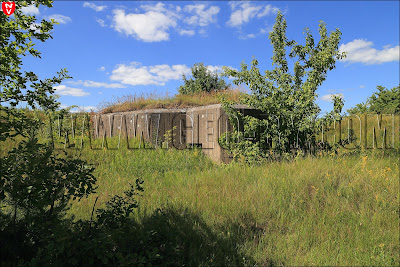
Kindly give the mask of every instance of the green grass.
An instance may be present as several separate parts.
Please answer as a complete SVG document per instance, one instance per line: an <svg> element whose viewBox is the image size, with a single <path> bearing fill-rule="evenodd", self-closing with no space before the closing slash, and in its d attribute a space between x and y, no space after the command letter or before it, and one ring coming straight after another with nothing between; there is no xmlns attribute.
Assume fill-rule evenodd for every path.
<svg viewBox="0 0 400 267"><path fill-rule="evenodd" d="M168 220L163 222L192 242L185 249L193 247L219 251L223 254L236 253L242 257L244 264L268 265L272 264L299 265L399 265L399 168L398 156L382 157L377 153L371 153L367 156L335 156L309 157L291 162L277 162L261 166L229 165L215 165L198 151L150 150L129 150L85 150L83 157L95 164L98 183L97 193L86 199L74 203L70 212L79 218L89 218L95 198L99 196L96 207L101 207L110 195L120 194L137 178L143 179L145 191L141 198L136 218L146 224L154 223L151 219L161 210L169 214ZM189 253L195 263L203 262L193 259L204 257L206 253L194 250ZM207 239L195 229L200 229L214 238Z"/></svg>
<svg viewBox="0 0 400 267"><path fill-rule="evenodd" d="M111 195L121 194L138 178L143 179L145 191L139 201L139 207L134 215L138 222L139 231L159 235L162 240L166 240L185 252L176 254L186 258L181 262L190 265L326 265L400 265L399 226L399 156L387 150L384 158L379 151L369 151L350 156L342 150L339 155L327 154L314 157L299 158L292 162L275 162L253 167L239 164L223 165L214 164L198 150L187 150L139 149L127 150L125 141L121 138L121 149L101 149L101 140L93 140L94 151L88 148L88 141L86 137L82 157L96 166L95 176L99 179L97 193L79 201L74 201L68 215L89 220L96 197L99 197L95 208L101 208ZM0 143L0 156L12 147L13 141ZM108 148L117 148L118 136L108 140ZM138 147L137 141L131 140L130 147ZM80 137L78 133L75 140L79 147Z"/></svg>

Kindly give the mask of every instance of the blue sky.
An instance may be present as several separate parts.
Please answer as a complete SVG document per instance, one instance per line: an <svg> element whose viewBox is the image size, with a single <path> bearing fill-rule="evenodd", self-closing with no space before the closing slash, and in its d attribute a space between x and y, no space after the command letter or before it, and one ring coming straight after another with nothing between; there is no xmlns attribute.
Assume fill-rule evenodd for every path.
<svg viewBox="0 0 400 267"><path fill-rule="evenodd" d="M73 79L63 82L56 91L63 106L78 105L87 109L96 107L100 104L124 95L153 93L174 95L182 83L182 73L190 74L190 66L201 61L213 71L220 71L223 65L238 69L242 60L249 64L254 56L259 60L261 72L272 68L272 47L268 38L278 11L282 11L287 21L287 37L304 45L304 28L309 27L315 39L319 40L318 25L321 20L326 23L329 32L338 27L342 33L340 49L348 52L347 58L336 63L336 68L328 73L327 79L317 91L319 95L318 103L323 112L331 110L330 94L344 95L346 109L366 100L380 85L391 88L399 84L399 1L393 1L336 1L317 2L313 1L213 1L167 1L163 2L151 1L55 1L53 8L39 7L26 7L23 13L35 15L39 20L53 18L60 23L53 30L53 39L37 44L36 48L42 52L42 60L29 57L24 58L24 67L37 73L42 79L52 76L62 68L66 68Z"/></svg>

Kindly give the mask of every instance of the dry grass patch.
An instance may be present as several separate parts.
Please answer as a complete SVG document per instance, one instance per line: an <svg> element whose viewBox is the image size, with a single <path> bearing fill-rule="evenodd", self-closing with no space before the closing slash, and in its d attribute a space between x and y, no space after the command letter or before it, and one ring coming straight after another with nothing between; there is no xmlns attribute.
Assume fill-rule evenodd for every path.
<svg viewBox="0 0 400 267"><path fill-rule="evenodd" d="M228 99L237 103L239 103L241 97L244 93L238 89L230 89L218 92L204 93L199 93L188 95L183 95L179 94L171 97L166 94L165 96L161 96L155 93L142 94L140 95L133 94L118 97L111 101L100 104L99 110L104 114L106 113L130 111L145 109L168 108L184 108L216 104L220 104L220 96L223 95Z"/></svg>

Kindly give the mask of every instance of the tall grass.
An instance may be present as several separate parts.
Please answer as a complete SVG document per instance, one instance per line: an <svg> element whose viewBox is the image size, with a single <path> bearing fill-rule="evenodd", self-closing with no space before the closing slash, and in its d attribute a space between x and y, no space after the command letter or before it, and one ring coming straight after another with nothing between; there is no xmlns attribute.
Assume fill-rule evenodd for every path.
<svg viewBox="0 0 400 267"><path fill-rule="evenodd" d="M222 258L236 259L243 256L243 264L270 265L278 264L293 265L400 265L399 226L399 153L382 156L381 151L361 151L359 155L349 155L342 152L302 158L297 158L293 161L274 162L258 166L251 166L239 164L215 165L198 150L138 149L138 142L129 144L137 149L127 150L124 144L117 151L118 136L108 140L109 150L101 147L101 139L93 141L92 146L100 149L88 149L88 140L84 139L84 149L75 151L73 156L79 156L95 165L98 189L96 194L80 201L74 201L68 215L89 220L97 196L96 208L102 207L113 194L121 194L138 178L143 179L145 191L140 201L135 217L149 233L164 236L162 232L153 232L153 223L166 231L174 228L174 233L186 238L183 247L192 263L202 263L201 258L215 250L219 251L218 257L210 257L209 265L215 259L223 259L217 262L234 262ZM0 155L4 154L7 147L13 145L9 142L0 142ZM164 219L160 221L154 220L161 213ZM162 228L166 222L170 227ZM75 142L80 140L77 134ZM206 251L197 251L206 248Z"/></svg>
<svg viewBox="0 0 400 267"><path fill-rule="evenodd" d="M367 139L367 148L384 148L388 149L393 148L398 149L400 146L400 115L396 114L385 114L381 115L373 114L367 114L367 129L366 133ZM333 144L339 141L340 136L342 141L350 141L350 144L345 145L348 148L354 148L358 146L365 146L365 114L360 114L356 115L352 115L344 117L341 123L341 127L339 127L339 123L328 125L324 125L324 141ZM317 140L322 140L322 132L317 133ZM375 138L375 144L373 141Z"/></svg>
<svg viewBox="0 0 400 267"><path fill-rule="evenodd" d="M234 247L247 259L258 265L283 264L288 265L399 265L399 180L399 164L398 157L383 157L378 153L365 153L360 156L330 155L315 157L299 158L292 162L279 162L253 167L237 164L216 166L212 163L197 150L189 151L132 149L84 151L83 157L96 165L96 175L98 179L98 194L72 204L71 214L81 218L89 218L95 198L99 195L98 208L113 194L121 194L124 189L137 178L144 179L145 192L140 201L139 208L135 216L140 221L146 222L159 210L172 210L179 216L185 216L188 212L198 218L192 222L195 226L199 222L206 224L212 232L222 240L227 240L226 246Z"/></svg>
<svg viewBox="0 0 400 267"><path fill-rule="evenodd" d="M126 95L121 97L117 97L111 101L100 104L99 107L102 113L106 113L130 111L145 109L166 108L183 108L207 105L220 103L219 96L224 94L229 100L238 102L242 92L238 89L229 89L224 91L207 93L206 92L187 95L177 94L179 95L170 96L167 94L164 96L154 93L143 94L139 95Z"/></svg>

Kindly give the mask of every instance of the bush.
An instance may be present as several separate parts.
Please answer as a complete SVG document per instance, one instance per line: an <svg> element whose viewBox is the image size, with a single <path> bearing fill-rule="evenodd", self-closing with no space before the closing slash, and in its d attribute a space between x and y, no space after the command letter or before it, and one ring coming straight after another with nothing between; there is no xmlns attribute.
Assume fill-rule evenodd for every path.
<svg viewBox="0 0 400 267"><path fill-rule="evenodd" d="M196 63L191 69L193 78L187 79L185 75L183 75L184 85L179 87L179 93L183 95L204 92L211 93L209 92L219 91L223 90L228 89L228 86L222 78L219 78L217 73L213 73L206 68L203 63Z"/></svg>

